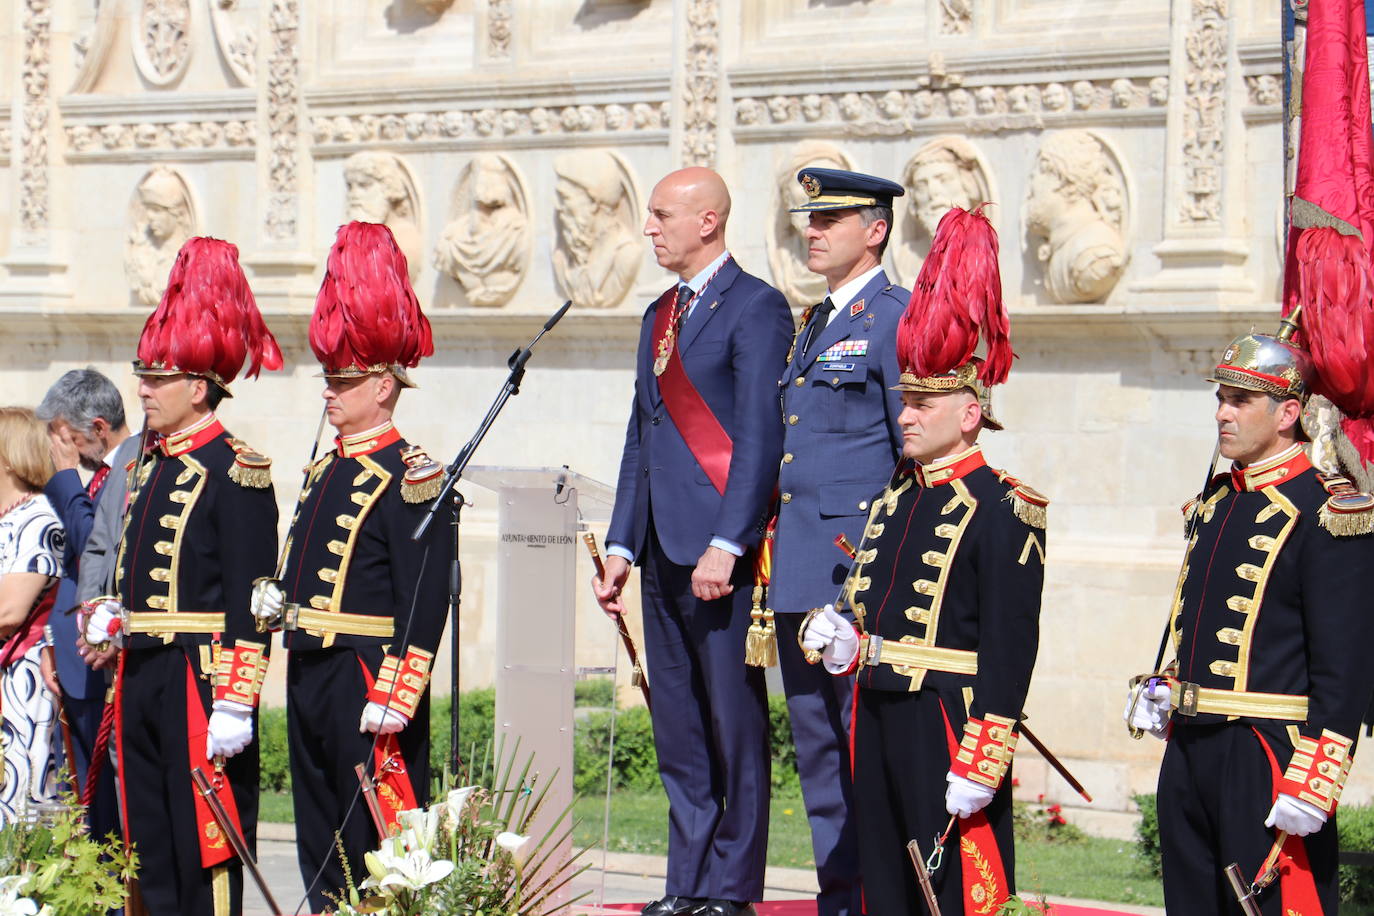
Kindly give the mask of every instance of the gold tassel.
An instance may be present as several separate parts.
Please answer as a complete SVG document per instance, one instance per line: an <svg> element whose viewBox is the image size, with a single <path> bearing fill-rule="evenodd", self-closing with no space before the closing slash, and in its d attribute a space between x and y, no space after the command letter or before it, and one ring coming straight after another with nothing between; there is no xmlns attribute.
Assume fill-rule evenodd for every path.
<svg viewBox="0 0 1374 916"><path fill-rule="evenodd" d="M1350 512L1333 511L1331 507L1332 500L1328 500L1319 511L1319 525L1337 536L1359 536L1374 533L1374 510L1365 510Z"/></svg>
<svg viewBox="0 0 1374 916"><path fill-rule="evenodd" d="M415 482L408 480L403 480L401 487L401 495L404 501L410 503L423 503L430 502L438 496L444 480L443 474L437 474L426 479Z"/></svg>
<svg viewBox="0 0 1374 916"><path fill-rule="evenodd" d="M751 623L746 637L745 658L746 665L763 668L776 666L778 662L775 628L772 609L763 609L764 587L755 584L752 595Z"/></svg>
<svg viewBox="0 0 1374 916"><path fill-rule="evenodd" d="M1039 529L1045 529L1047 522L1047 507L1030 501L1023 497L1016 489L1011 489L1005 498L1011 502L1013 511L1016 517L1029 526Z"/></svg>
<svg viewBox="0 0 1374 916"><path fill-rule="evenodd" d="M272 482L270 467L270 463L265 465L248 465L236 460L229 470L228 475L234 482L245 488L264 489L270 487Z"/></svg>

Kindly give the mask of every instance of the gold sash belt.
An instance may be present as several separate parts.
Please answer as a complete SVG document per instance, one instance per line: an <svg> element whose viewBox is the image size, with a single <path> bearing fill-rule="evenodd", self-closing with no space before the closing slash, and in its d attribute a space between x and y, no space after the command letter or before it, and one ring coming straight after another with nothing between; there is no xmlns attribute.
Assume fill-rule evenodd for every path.
<svg viewBox="0 0 1374 916"><path fill-rule="evenodd" d="M978 660L976 651L962 650L906 643L865 634L860 640L859 655L861 665L889 664L893 666L912 667L968 675L976 675L978 670Z"/></svg>
<svg viewBox="0 0 1374 916"><path fill-rule="evenodd" d="M292 613L292 608L288 604L286 630L310 630L319 632L382 638L391 638L394 634L394 619L390 617L326 611L302 605Z"/></svg>
<svg viewBox="0 0 1374 916"><path fill-rule="evenodd" d="M1182 715L1191 717L1200 714L1212 714L1236 717L1247 717L1282 720L1307 721L1309 698L1302 696L1228 690L1202 687L1194 683L1173 681L1171 685L1171 699L1174 710Z"/></svg>

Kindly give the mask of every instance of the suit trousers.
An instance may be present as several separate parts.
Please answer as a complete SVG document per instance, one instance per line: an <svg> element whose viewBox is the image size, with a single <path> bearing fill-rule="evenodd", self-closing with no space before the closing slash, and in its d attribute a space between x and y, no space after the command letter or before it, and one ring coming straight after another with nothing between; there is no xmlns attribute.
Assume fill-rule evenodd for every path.
<svg viewBox="0 0 1374 916"><path fill-rule="evenodd" d="M670 802L667 894L739 901L759 901L763 890L770 791L769 727L763 670L744 664L745 639L750 622L752 563L747 555L735 563L732 594L709 602L696 599L691 592L692 567L673 564L665 555L650 524L642 580L645 646L654 699L653 722L659 773Z"/></svg>
<svg viewBox="0 0 1374 916"><path fill-rule="evenodd" d="M1275 796L1273 772L1260 735L1272 750L1279 768L1286 766L1293 749L1282 724L1265 722L1258 725L1237 722L1224 724L1173 726L1160 770L1157 799L1165 904L1170 916L1242 913L1222 869L1236 862L1248 882L1256 876L1277 834L1263 825ZM1337 912L1337 834L1334 816L1321 830L1303 839L1323 912ZM1266 916L1283 914L1278 883L1261 892L1257 902Z"/></svg>
<svg viewBox="0 0 1374 916"><path fill-rule="evenodd" d="M854 787L865 911L876 916L928 913L906 847L911 838L918 840L922 856L931 855L934 838L943 832L949 820L944 801L950 762L944 714L956 736L960 734L967 717L962 699L955 695L945 697L943 714L940 695L932 689L908 693L858 688L854 725ZM963 914L963 880L959 849L959 832L956 828L946 840L942 865L930 875L943 916ZM1009 769L1000 788L984 811L995 836L1011 894L1015 892L1011 785L1012 775Z"/></svg>
<svg viewBox="0 0 1374 916"><path fill-rule="evenodd" d="M780 670L786 695L803 797L811 829L819 890L817 898L818 916L847 916L860 913L858 852L853 809L849 731L855 678L833 676L821 665L808 665L796 638L803 614L776 614L775 621Z"/></svg>
<svg viewBox="0 0 1374 916"><path fill-rule="evenodd" d="M187 667L192 664L182 646L174 645L126 651L122 680L123 715L119 723L121 772L130 840L135 844L139 859L138 878L143 901L151 916L203 916L242 912L243 870L236 856L215 868L202 868L193 785L188 764ZM224 775L229 780L249 849L255 849L259 787L258 743L254 741L242 752L226 762ZM208 719L212 688L195 663L196 684ZM216 908L216 877L227 873L228 910Z"/></svg>
<svg viewBox="0 0 1374 916"><path fill-rule="evenodd" d="M319 912L336 901L347 885L335 834L340 836L355 887L367 877L364 854L377 848L380 841L360 791L355 765L371 760L374 735L359 732L359 721L366 702L366 689L357 649L335 647L317 651L288 652L287 685L288 737L299 866L313 912ZM412 723L399 733L398 742L420 807L427 805L429 786L429 695L427 689ZM380 647L361 652L374 677L381 664L382 653Z"/></svg>

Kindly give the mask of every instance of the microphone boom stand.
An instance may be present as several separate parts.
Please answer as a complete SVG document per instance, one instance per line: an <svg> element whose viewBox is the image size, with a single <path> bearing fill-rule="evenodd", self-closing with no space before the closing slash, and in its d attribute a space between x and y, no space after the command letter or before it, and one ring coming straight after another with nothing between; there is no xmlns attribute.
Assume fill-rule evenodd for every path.
<svg viewBox="0 0 1374 916"><path fill-rule="evenodd" d="M477 430L446 469L446 475L440 490L412 535L414 542L422 540L440 508L452 495L454 507L454 551L450 569L449 622L451 637L451 661L450 762L453 773L457 773L461 764L459 722L459 679L460 669L458 637L462 579L458 548L461 509L467 503L462 494L455 492L455 488L475 452L510 397L519 393L526 366L538 341L556 325L573 304L568 299L547 321L528 345L513 352L508 359L509 374L496 398L479 425Z"/></svg>

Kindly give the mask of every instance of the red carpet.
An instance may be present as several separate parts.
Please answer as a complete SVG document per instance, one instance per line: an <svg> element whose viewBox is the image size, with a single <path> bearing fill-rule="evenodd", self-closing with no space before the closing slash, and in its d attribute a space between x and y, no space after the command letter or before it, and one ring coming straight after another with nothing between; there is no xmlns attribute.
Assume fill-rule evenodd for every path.
<svg viewBox="0 0 1374 916"><path fill-rule="evenodd" d="M814 900L789 900L785 901L762 902L755 905L759 916L816 916L816 906ZM1058 903L1051 905L1051 916L1125 916L1118 911L1096 908L1072 906ZM602 909L606 911L627 912L638 913L645 904L606 904Z"/></svg>

